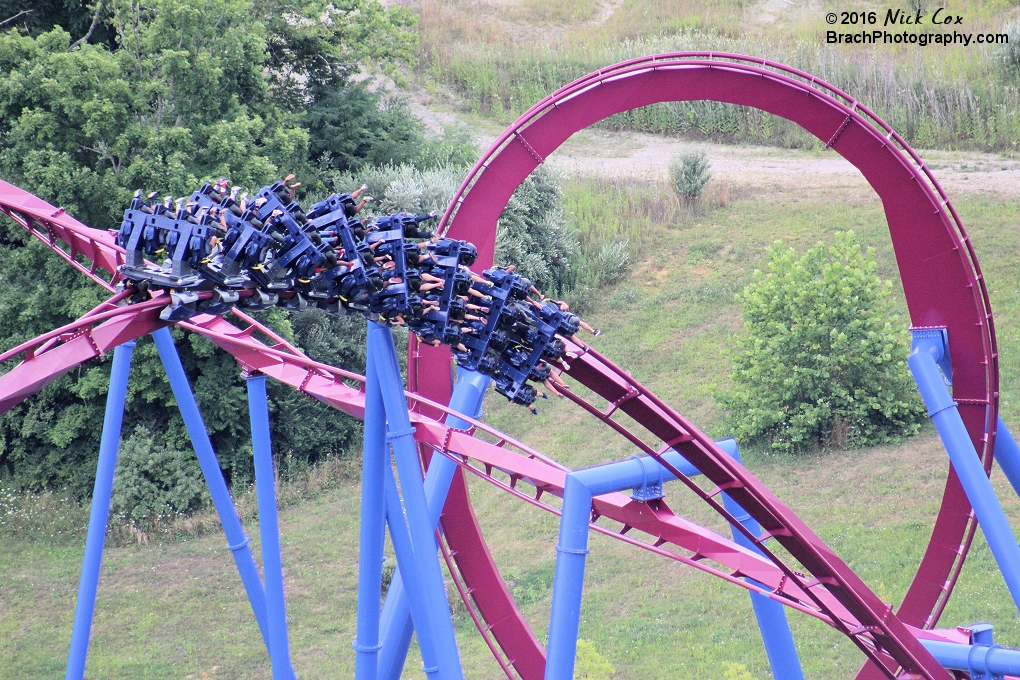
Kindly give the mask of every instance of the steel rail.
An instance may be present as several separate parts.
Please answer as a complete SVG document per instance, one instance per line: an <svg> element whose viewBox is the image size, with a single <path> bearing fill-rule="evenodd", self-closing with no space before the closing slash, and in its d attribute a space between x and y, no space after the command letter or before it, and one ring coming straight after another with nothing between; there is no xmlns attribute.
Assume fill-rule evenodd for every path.
<svg viewBox="0 0 1020 680"><path fill-rule="evenodd" d="M472 419L466 418L472 427L468 432L458 430L416 413L414 422L422 428L415 435L424 444L466 466L464 458L486 461L487 473L471 470L508 492L553 512L559 511L515 489L516 482L522 479L553 495L562 495L562 481L567 470L552 461L541 460L541 456L522 444ZM689 565L730 582L746 587L741 579L746 576L762 582L776 582L757 570L749 569L746 564L730 564L731 574L702 563L705 557L726 567L729 560L720 560L717 552L705 549L705 544L689 545L682 541L671 540L662 530L656 531L652 525L679 519L664 507L657 507L650 515L644 510L650 506L632 501L621 494L611 494L596 499L595 507L599 517L607 517L623 524L626 530L619 532L594 524L596 530L611 537ZM206 331L211 340L225 341L235 350L243 345L250 349L263 351L281 361L297 363L304 368L326 371L341 379L361 378L355 374L263 346L249 337L225 337L223 333ZM780 582L777 588L770 589L747 587L774 599L838 627L836 623L818 609L808 605ZM635 528L658 540L652 545L624 535L627 530ZM515 480L514 485L507 485L491 477L493 467L503 470ZM663 550L660 546L667 542L692 552L689 557ZM408 396L429 407L452 413L450 409L413 395ZM494 444L473 439L479 431L499 438L499 442ZM616 509L637 508L637 521L632 517L620 517ZM141 318L147 310L133 305L126 309ZM724 539L716 539L727 548L740 548ZM359 392L343 384L342 388L352 395ZM458 591L466 598L468 594L463 586L458 585ZM841 622L843 626L854 625L853 619ZM520 449L520 453L512 453L507 446ZM515 458L520 460L519 466L514 464ZM544 475L536 465L545 469Z"/></svg>
<svg viewBox="0 0 1020 680"><path fill-rule="evenodd" d="M725 572L701 562L707 557L696 552L689 556L681 555L661 548L667 542L684 549L684 546L662 538L651 544L625 535L635 527L624 525L619 531L596 524L600 518L611 516L599 512L604 497L595 497L593 504L593 518L589 528L601 534L704 572L752 592L760 594L791 608L813 617L834 628L839 629L831 618L819 609L786 593L780 588L771 589L760 587L746 581L745 577L756 578L741 571ZM435 448L440 453L474 476L510 495L556 516L563 514L560 509L541 501L541 492L533 496L516 489L520 477L512 473L508 473L511 479L510 484L492 476L493 465L483 463L484 471L468 462L475 459L456 453ZM967 637L957 629L923 629L908 627L918 639L945 641L961 644L967 641ZM850 627L858 625L854 619L843 619L843 624ZM551 495L561 496L562 488L558 494L554 490ZM652 538L656 538L655 533L648 533Z"/></svg>
<svg viewBox="0 0 1020 680"><path fill-rule="evenodd" d="M601 514L632 528L637 527L655 538L717 561L738 573L775 585L774 591L781 594L793 606L804 599L788 587L784 589L781 577L770 575L764 561L715 534L659 510L650 520L642 507L617 494L616 503L599 498ZM471 457L480 455L472 446L490 450L487 459L519 480L529 480L539 488L555 495L562 495L562 479L567 469L490 427L471 418L465 418L471 427L466 436L472 438L482 433L499 440L494 444L482 441L466 442L464 432L456 431L417 412L413 418L420 427L418 439L436 450ZM324 400L357 416L362 392L343 384L342 380L363 381L362 376L277 349L264 346L246 331L230 326L236 332L232 334L197 325L194 330L229 351L248 369L272 373L264 362L252 362L247 354L251 353L304 370L305 377L292 376L288 383L322 399L325 395L324 388L308 390L308 375L333 376L333 392ZM117 308L118 312L141 318L148 312L153 313L168 301L156 299L141 304ZM409 392L407 396L414 404L446 414L453 413L449 408ZM152 329L147 321L139 331L121 336L132 339ZM621 534L616 534L622 540L633 541Z"/></svg>

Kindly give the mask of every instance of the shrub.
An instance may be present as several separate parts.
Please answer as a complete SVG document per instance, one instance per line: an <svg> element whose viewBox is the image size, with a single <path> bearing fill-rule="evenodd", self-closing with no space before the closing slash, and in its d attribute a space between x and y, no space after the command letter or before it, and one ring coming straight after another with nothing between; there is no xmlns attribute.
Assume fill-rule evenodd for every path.
<svg viewBox="0 0 1020 680"><path fill-rule="evenodd" d="M629 261L628 241L622 241L604 244L595 259L591 269L592 281L599 287L609 285L618 281L626 271Z"/></svg>
<svg viewBox="0 0 1020 680"><path fill-rule="evenodd" d="M696 205L706 184L711 179L710 166L705 152L690 152L675 157L669 167L669 175L671 187L677 196L685 206L690 207Z"/></svg>
<svg viewBox="0 0 1020 680"><path fill-rule="evenodd" d="M399 211L419 213L436 210L441 215L459 186L466 172L462 167L449 165L423 170L407 164L397 165L369 166L354 174L346 173L338 175L331 181L330 189L334 191L350 191L363 183L369 186L368 192L375 198L375 202L370 204L369 209L374 213L382 214Z"/></svg>
<svg viewBox="0 0 1020 680"><path fill-rule="evenodd" d="M111 513L123 522L136 526L152 527L167 519L191 512L206 504L207 495L200 468L194 453L177 451L155 443L147 429L139 425L133 434L121 444L111 503Z"/></svg>
<svg viewBox="0 0 1020 680"><path fill-rule="evenodd" d="M724 676L725 680L756 680L752 674L744 664L727 661L723 662Z"/></svg>
<svg viewBox="0 0 1020 680"><path fill-rule="evenodd" d="M591 642L579 638L577 642L576 663L576 677L591 680L608 680L617 674L615 668L599 653Z"/></svg>
<svg viewBox="0 0 1020 680"><path fill-rule="evenodd" d="M1007 80L1020 80L1020 20L1017 20L1004 27L1003 32L1007 34L1009 38L1009 43L997 47L997 53L999 64L1002 69Z"/></svg>
<svg viewBox="0 0 1020 680"><path fill-rule="evenodd" d="M565 224L561 176L556 170L540 165L515 191L498 223L495 260L500 265L516 264L518 272L531 279L535 286L547 294L562 293L573 284L572 263L577 250L577 237Z"/></svg>
<svg viewBox="0 0 1020 680"><path fill-rule="evenodd" d="M852 231L837 234L831 247L820 243L801 256L777 243L769 249L767 272L755 271L753 280L738 297L748 333L735 360L734 389L719 399L735 436L750 442L763 442L780 451L796 451L815 445L843 448L883 442L916 431L925 414L904 362L908 351L907 335L892 312L890 297L891 283L878 279L872 248L863 253Z"/></svg>

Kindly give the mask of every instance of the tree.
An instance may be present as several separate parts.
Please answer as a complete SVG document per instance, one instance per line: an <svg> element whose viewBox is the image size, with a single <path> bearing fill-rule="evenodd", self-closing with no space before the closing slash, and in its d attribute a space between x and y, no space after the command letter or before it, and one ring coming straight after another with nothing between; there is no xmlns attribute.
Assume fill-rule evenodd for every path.
<svg viewBox="0 0 1020 680"><path fill-rule="evenodd" d="M105 0L99 29L85 43L74 44L88 33L74 1L34 4L30 22L18 20L0 30L0 177L26 188L97 228L115 227L132 193L140 187L182 197L204 180L224 176L250 189L292 170L314 177L308 154L310 134L304 123L304 107L336 82L344 86L363 60L380 59L391 65L414 52L410 13L403 9L386 9L375 0L346 0L330 4L313 0L226 0L212 4L191 0ZM30 490L65 488L81 498L90 494L109 373L109 357L84 364L0 418L0 483ZM7 348L72 320L99 303L104 293L8 220L0 222L0 347ZM253 476L245 390L236 362L204 339L173 332L228 483L247 483ZM275 454L298 464L348 452L359 433L354 420L273 382L269 392ZM165 451L189 451L190 446L152 342L142 340L135 351L124 429L148 431L136 448L160 461ZM363 328L310 316L292 323L286 313L276 308L258 315L288 340L308 347L312 356L363 371L363 359L356 350ZM389 120L365 87L371 106L363 108L352 136L376 139ZM15 15L24 4L16 1L5 4ZM374 147L361 141L357 152L370 154Z"/></svg>
<svg viewBox="0 0 1020 680"><path fill-rule="evenodd" d="M321 92L321 97L310 103L302 122L310 137L309 157L320 169L339 170L356 170L364 166L418 160L422 147L427 145L419 123L405 105L395 101L384 103L380 94L369 90L365 82L347 82L335 89Z"/></svg>
<svg viewBox="0 0 1020 680"><path fill-rule="evenodd" d="M247 25L248 2L232 0L216 7L193 0L179 3L166 0L148 9L117 7L112 20L122 47L114 51L88 43L69 52L70 35L59 27L34 39L11 31L0 36L0 174L100 228L113 227L134 189L145 187L180 196L190 192L201 179L226 174L242 185L257 186L282 170L302 164L306 156L307 137L294 116L265 105L268 89L262 73L266 45L258 26Z"/></svg>
<svg viewBox="0 0 1020 680"><path fill-rule="evenodd" d="M569 288L574 280L572 266L578 247L576 235L566 227L564 218L561 180L559 174L545 166L541 166L522 182L511 197L498 223L495 256L496 263L502 265L516 264L518 273L530 278L536 287L550 294L560 294Z"/></svg>
<svg viewBox="0 0 1020 680"><path fill-rule="evenodd" d="M753 282L738 296L748 334L740 343L740 353L736 356L732 392L719 398L734 436L746 441L767 443L775 450L796 451L816 445L844 448L885 442L902 435L915 433L925 414L905 364L909 345L906 332L892 312L891 283L879 279L872 249L862 252L853 231L837 234L830 246L819 243L801 257L778 242L769 249L767 271L755 271Z"/></svg>
<svg viewBox="0 0 1020 680"><path fill-rule="evenodd" d="M0 33L0 176L27 188L99 228L113 227L131 194L140 187L178 195L189 193L202 180L224 176L250 189L288 172L300 172L314 184L314 162L328 151L349 161L359 156L398 162L424 140L420 125L404 108L380 106L380 98L363 84L349 82L363 60L379 60L388 67L414 56L413 16L404 8L384 9L377 0L351 0L327 5L316 0L225 0L220 4L189 0L108 0L105 26L115 36L111 43L72 45L72 34L61 24L43 33L23 35L14 29ZM48 22L62 17L59 12L47 10ZM345 124L323 125L339 115ZM310 139L316 151L308 156Z"/></svg>
<svg viewBox="0 0 1020 680"><path fill-rule="evenodd" d="M15 27L26 30L30 34L34 36L50 31L57 26L61 26L72 35L74 40L80 40L88 36L88 41L97 44L113 44L114 34L110 26L102 20L108 13L108 8L101 2L86 0L0 0L0 26L5 30Z"/></svg>

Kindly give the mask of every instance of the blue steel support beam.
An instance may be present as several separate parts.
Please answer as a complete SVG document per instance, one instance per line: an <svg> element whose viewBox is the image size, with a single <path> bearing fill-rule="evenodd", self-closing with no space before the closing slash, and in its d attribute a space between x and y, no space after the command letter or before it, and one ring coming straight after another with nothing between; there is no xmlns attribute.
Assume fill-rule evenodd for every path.
<svg viewBox="0 0 1020 680"><path fill-rule="evenodd" d="M440 670L434 638L434 630L421 577L400 499L399 492L391 467L388 463L384 470L386 517L398 564L403 565L406 587L409 593L410 609L418 639L423 661L423 671L430 680L440 679Z"/></svg>
<svg viewBox="0 0 1020 680"><path fill-rule="evenodd" d="M975 449L954 401L951 396L937 362L949 359L944 332L927 330L914 330L912 348L908 363L933 422L937 429L1014 601L1020 609L1020 547Z"/></svg>
<svg viewBox="0 0 1020 680"><path fill-rule="evenodd" d="M290 657L288 634L275 484L275 474L272 454L265 375L258 375L246 378L251 426L259 521L272 671L274 680L295 680L295 675Z"/></svg>
<svg viewBox="0 0 1020 680"><path fill-rule="evenodd" d="M945 669L971 672L978 677L1000 678L1004 676L1020 676L1020 650L999 647L992 645L968 645L922 639L921 643Z"/></svg>
<svg viewBox="0 0 1020 680"><path fill-rule="evenodd" d="M175 346L169 328L164 328L152 333L158 351L208 487L213 502L228 542L227 547L232 553L267 649L271 654L268 627L265 591L249 546L249 539L245 534L223 476L197 404Z"/></svg>
<svg viewBox="0 0 1020 680"><path fill-rule="evenodd" d="M597 475L583 475L601 468L594 468L568 474L565 481L555 570L544 680L572 680L576 653L584 575L588 550L588 537L593 491L581 478L587 478L594 482Z"/></svg>
<svg viewBox="0 0 1020 680"><path fill-rule="evenodd" d="M379 603L382 585L382 563L384 552L386 507L385 502L385 467L389 465L389 453L385 433L385 413L376 372L373 367L375 351L374 343L368 342L367 347L363 449L363 463L360 525L357 632L353 646L356 652L355 680L376 680L380 646L379 627Z"/></svg>
<svg viewBox="0 0 1020 680"><path fill-rule="evenodd" d="M781 603L756 592L749 592L752 605L772 671L775 680L804 680L804 676L785 609ZM723 499L724 507L740 524L754 536L761 536L761 527L739 504L724 492ZM731 526L732 535L735 542L743 547L760 554L764 555L758 546L734 526ZM742 463L736 440L731 439L716 442L724 452L739 463ZM749 581L763 587L765 586L749 578Z"/></svg>
<svg viewBox="0 0 1020 680"><path fill-rule="evenodd" d="M996 440L994 452L994 458L998 463L1016 493L1020 496L1020 447L1000 415L998 421L996 432Z"/></svg>
<svg viewBox="0 0 1020 680"><path fill-rule="evenodd" d="M386 413L388 437L392 444L401 486L414 555L422 583L422 592L428 608L441 680L462 680L463 676L443 575L435 545L435 530L430 520L419 460L403 388L403 384L391 331L388 327L369 322L369 343L377 343L373 366L377 370Z"/></svg>
<svg viewBox="0 0 1020 680"><path fill-rule="evenodd" d="M553 591L545 680L570 680L573 676L586 559L592 497L629 489L646 490L677 478L651 457L642 456L568 473L565 481ZM779 680L802 680L803 676L784 611L781 605L759 595L762 600L777 607L762 610L763 618L755 608L775 677ZM686 476L695 476L700 472L675 450L663 453L665 460ZM735 457L736 451L735 442L720 442L725 452ZM760 532L760 528L749 518L751 531ZM733 512L740 507L733 503L729 508L733 515L746 514Z"/></svg>
<svg viewBox="0 0 1020 680"><path fill-rule="evenodd" d="M592 497L619 490L659 485L676 478L651 457L643 456L569 473L565 482L554 580L545 676L545 680L572 680L581 606ZM682 473L696 474L697 470L676 451L668 451L662 456Z"/></svg>
<svg viewBox="0 0 1020 680"><path fill-rule="evenodd" d="M403 670L414 628L400 571L398 568L394 573L388 590L382 612L381 627L382 648L379 657L378 680L399 680ZM424 482L430 520L434 528L438 526L440 516L457 466L455 462L442 455L433 455ZM458 380L450 400L450 409L476 419L480 415L483 401L490 379L483 374L459 368ZM470 424L451 414L446 417L446 424L457 429L470 430Z"/></svg>
<svg viewBox="0 0 1020 680"><path fill-rule="evenodd" d="M115 348L114 352L90 516L66 673L66 680L81 680L84 675L103 552L120 438L134 342L129 342Z"/></svg>

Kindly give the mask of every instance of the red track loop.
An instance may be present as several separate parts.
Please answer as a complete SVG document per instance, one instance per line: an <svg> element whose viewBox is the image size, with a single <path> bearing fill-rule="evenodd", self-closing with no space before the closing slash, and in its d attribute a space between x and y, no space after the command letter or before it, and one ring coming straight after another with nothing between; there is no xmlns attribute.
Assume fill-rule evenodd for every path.
<svg viewBox="0 0 1020 680"><path fill-rule="evenodd" d="M954 367L954 397L960 402L963 418L986 467L990 469L998 398L998 369L992 318L983 279L968 238L950 202L923 163L898 135L854 99L805 73L767 61L729 54L678 53L633 60L593 73L558 90L520 117L492 146L471 171L444 216L442 226L450 237L472 240L479 248L479 266L491 264L497 221L515 188L571 134L615 113L658 102L706 99L756 107L798 123L856 166L883 200L911 317L915 326L947 326ZM877 655L885 675L892 678L900 666L923 677L948 677L908 635L904 624L932 628L954 586L975 529L969 505L951 468L932 539L905 599L895 617L867 588L798 518L745 470L729 461L706 437L603 357L588 351L570 365L569 375L632 417L645 429L690 457L715 484L731 491L768 532L794 555L807 571L861 622L861 629L844 631L866 652L876 643L889 653ZM448 362L440 361L429 347L411 355L418 390L439 400L448 394ZM516 657L540 653L528 643L527 625L520 616L505 636L495 636L507 654ZM479 551L480 536L469 535L471 526L452 531L444 523L451 546L462 540ZM637 443L641 438L611 420L611 411L585 404L586 409ZM467 500L453 496L444 516L464 513ZM465 554L458 560L491 563L487 555ZM498 595L476 592L475 598L495 599ZM878 669L873 667L864 674L874 677Z"/></svg>

